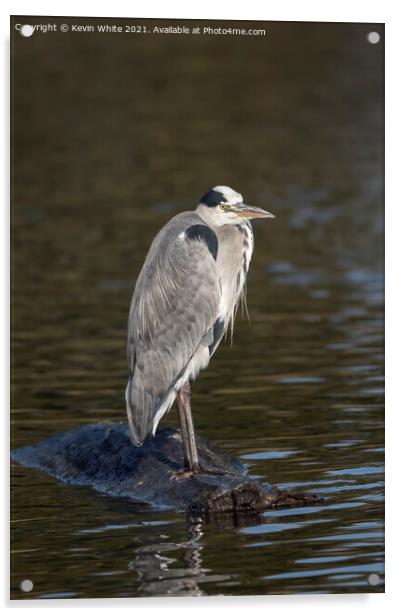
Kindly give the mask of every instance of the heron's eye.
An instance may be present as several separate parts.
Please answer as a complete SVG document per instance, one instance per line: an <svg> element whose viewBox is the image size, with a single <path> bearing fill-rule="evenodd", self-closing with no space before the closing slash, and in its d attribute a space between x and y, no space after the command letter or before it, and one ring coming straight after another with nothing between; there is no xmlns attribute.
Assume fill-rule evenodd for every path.
<svg viewBox="0 0 401 616"><path fill-rule="evenodd" d="M220 209L224 211L225 210L227 209L227 205L224 203L220 203L219 206Z"/></svg>

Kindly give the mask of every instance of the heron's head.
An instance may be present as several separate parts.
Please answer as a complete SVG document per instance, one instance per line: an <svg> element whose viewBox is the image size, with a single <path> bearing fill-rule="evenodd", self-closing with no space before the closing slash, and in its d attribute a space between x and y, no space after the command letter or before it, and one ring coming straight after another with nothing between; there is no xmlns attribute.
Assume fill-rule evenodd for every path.
<svg viewBox="0 0 401 616"><path fill-rule="evenodd" d="M245 204L241 194L226 186L216 186L202 197L196 209L197 213L209 224L216 226L222 226L228 224L238 224L245 223L247 219L258 218L274 218L274 215L260 208Z"/></svg>

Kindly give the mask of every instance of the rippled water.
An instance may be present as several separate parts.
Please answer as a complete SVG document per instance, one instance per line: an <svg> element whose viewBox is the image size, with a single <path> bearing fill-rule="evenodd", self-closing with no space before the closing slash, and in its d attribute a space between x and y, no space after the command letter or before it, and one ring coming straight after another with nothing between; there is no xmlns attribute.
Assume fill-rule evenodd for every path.
<svg viewBox="0 0 401 616"><path fill-rule="evenodd" d="M369 25L276 24L270 24L268 38L237 41L222 38L124 37L112 46L106 37L51 34L13 42L14 83L13 304L12 446L31 444L58 431L86 423L124 419L125 331L130 294L148 246L157 229L174 213L190 207L212 185L226 182L242 192L248 201L276 213L276 220L255 223L256 249L249 278L248 303L251 321L237 319L233 347L226 341L194 386L193 404L196 430L248 464L250 474L289 489L319 493L327 500L321 506L268 512L252 517L223 516L212 520L191 520L175 512L156 511L81 488L66 486L39 472L12 465L12 596L19 598L384 591L383 228L383 45L368 45ZM34 581L31 594L18 590L22 579ZM176 422L174 410L166 421Z"/></svg>

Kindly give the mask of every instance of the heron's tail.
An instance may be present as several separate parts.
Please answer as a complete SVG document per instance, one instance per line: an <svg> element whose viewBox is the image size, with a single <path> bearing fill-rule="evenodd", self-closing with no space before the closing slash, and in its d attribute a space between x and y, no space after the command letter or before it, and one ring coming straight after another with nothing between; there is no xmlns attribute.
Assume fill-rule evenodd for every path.
<svg viewBox="0 0 401 616"><path fill-rule="evenodd" d="M141 425L138 421L138 414L136 411L134 401L134 392L133 383L131 379L129 379L126 389L125 395L127 412L130 438L133 444L138 447L142 445L147 435L147 430L143 430L143 424Z"/></svg>

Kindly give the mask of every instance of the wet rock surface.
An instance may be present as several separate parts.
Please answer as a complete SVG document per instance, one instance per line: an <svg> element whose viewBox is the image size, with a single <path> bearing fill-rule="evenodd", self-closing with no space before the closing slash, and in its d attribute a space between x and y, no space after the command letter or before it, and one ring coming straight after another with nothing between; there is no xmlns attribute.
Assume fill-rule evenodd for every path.
<svg viewBox="0 0 401 616"><path fill-rule="evenodd" d="M13 459L22 465L44 471L64 482L75 485L90 486L99 491L117 497L124 497L159 508L187 511L193 514L228 512L255 512L273 508L309 505L322 502L322 499L312 494L292 494L265 483L259 482L248 477L246 467L239 461L218 450L215 446L202 439L197 440L199 458L203 473L192 475L185 474L180 432L168 427L159 430L155 438L146 440L142 447L136 448L131 443L126 424L105 423L80 427L70 431L55 435L35 445L17 449L12 452Z"/></svg>

